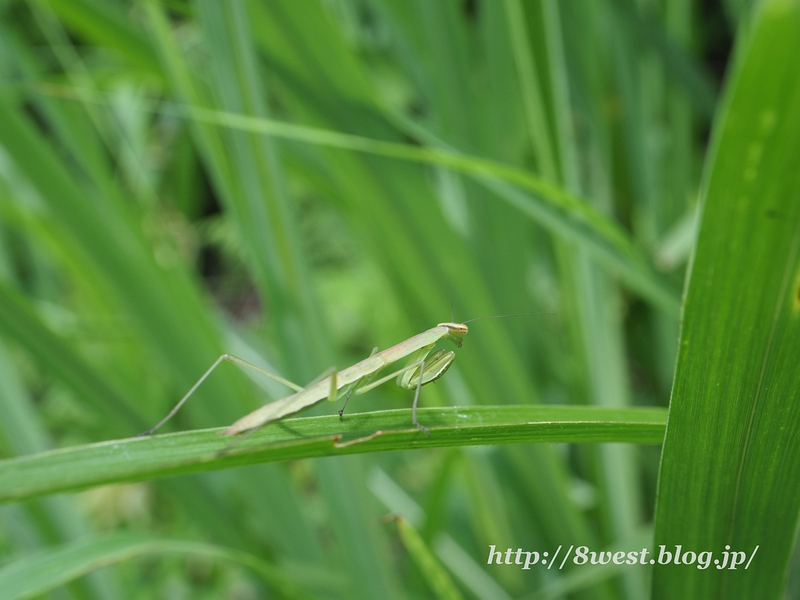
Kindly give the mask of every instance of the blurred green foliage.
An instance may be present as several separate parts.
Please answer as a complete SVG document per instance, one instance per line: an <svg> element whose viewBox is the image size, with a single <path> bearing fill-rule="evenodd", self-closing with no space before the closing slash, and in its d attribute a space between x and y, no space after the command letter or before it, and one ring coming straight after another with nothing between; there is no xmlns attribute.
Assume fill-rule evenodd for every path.
<svg viewBox="0 0 800 600"><path fill-rule="evenodd" d="M711 120L722 111L717 94L734 31L744 36L751 16L747 1L697 5L684 0L666 2L521 0L161 0L5 0L0 5L0 446L4 458L135 434L157 422L222 352L230 352L304 384L332 365L343 367L440 322L527 311L558 314L475 322L447 377L423 390L422 405L576 404L612 407L667 406L678 348L679 299L696 232L696 207ZM600 570L584 582L569 570L486 568L487 547L549 550L575 543L601 549L641 545L652 523L659 450L645 445L540 445L446 448L257 465L148 483L128 483L1 508L0 563L63 544L65 582L81 573L77 552L96 568L105 556L159 555L96 572L62 588L66 598L450 597L647 598L650 577L644 569ZM170 424L176 430L225 425L286 390L223 364ZM354 400L353 411L407 406L412 395L387 385ZM141 536L92 540L95 532L109 530ZM382 516L400 514L402 534Z"/></svg>

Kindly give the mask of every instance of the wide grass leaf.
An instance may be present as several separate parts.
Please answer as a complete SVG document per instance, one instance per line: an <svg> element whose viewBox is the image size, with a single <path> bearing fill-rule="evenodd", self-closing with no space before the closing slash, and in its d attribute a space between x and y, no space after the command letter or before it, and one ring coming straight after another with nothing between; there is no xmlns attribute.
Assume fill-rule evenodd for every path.
<svg viewBox="0 0 800 600"><path fill-rule="evenodd" d="M721 599L780 597L800 511L800 402L800 371L797 360L800 355L800 147L800 80L797 76L797 58L800 54L800 3L777 1L763 4L747 38L738 50L736 63L712 143L702 223L687 292L683 327L660 477L656 522L656 548L663 543L668 551L713 551L721 564L724 550L746 553L748 559L760 547L749 569L711 568L702 571L694 566L656 565L653 583L654 598L688 598Z"/></svg>

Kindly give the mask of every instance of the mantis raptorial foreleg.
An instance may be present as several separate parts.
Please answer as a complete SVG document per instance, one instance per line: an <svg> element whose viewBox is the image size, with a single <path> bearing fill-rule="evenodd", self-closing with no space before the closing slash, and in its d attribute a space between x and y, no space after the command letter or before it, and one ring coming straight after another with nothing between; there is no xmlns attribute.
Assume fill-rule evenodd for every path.
<svg viewBox="0 0 800 600"><path fill-rule="evenodd" d="M419 368L420 372L420 376L418 377L415 395L412 405L412 421L415 426L422 431L429 438L430 434L429 430L419 423L416 414L422 383L423 385L423 378L422 374L425 368L425 360L423 357Z"/></svg>
<svg viewBox="0 0 800 600"><path fill-rule="evenodd" d="M354 393L358 393L357 390L364 385L368 384L371 380L374 375L374 373L363 378L350 388L343 404L341 408L338 412L340 419L343 417L343 414L349 400ZM374 347L370 355L370 357L374 356L378 352L379 348L378 347Z"/></svg>

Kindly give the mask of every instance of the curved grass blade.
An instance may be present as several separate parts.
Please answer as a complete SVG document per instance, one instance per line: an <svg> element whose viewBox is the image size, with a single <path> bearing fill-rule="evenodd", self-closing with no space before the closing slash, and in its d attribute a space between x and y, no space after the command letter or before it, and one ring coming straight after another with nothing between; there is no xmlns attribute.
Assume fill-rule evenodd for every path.
<svg viewBox="0 0 800 600"><path fill-rule="evenodd" d="M258 463L304 458L419 448L546 442L593 442L662 443L667 412L662 409L612 409L572 406L530 406L526 405L418 409L418 417L432 433L429 439L411 424L411 411L407 409L351 414L341 421L337 415L288 419L266 426L232 446L230 438L218 435L223 429L200 430L142 438L110 441L54 451L0 462L0 502L23 499L62 491L80 489L112 482L135 481Z"/></svg>
<svg viewBox="0 0 800 600"><path fill-rule="evenodd" d="M167 554L176 554L202 557L240 564L254 571L272 588L288 598L308 598L312 596L282 574L280 569L251 554L237 550L199 542L162 539L142 535L116 534L108 536L89 538L37 553L9 564L0 569L0 600L13 600L45 594L67 583L103 567L144 556Z"/></svg>
<svg viewBox="0 0 800 600"><path fill-rule="evenodd" d="M98 414L104 415L106 428L114 434L124 434L131 425L144 425L144 420L131 408L123 394L113 387L109 381L101 376L70 346L68 342L48 329L26 303L26 299L13 288L0 282L0 334L13 340L28 351L44 371L56 376L84 398Z"/></svg>
<svg viewBox="0 0 800 600"><path fill-rule="evenodd" d="M262 133L281 138L319 145L333 147L420 163L444 166L482 180L499 183L512 184L532 195L505 194L501 196L525 214L560 235L591 248L643 294L665 309L675 311L678 305L678 294L653 273L643 256L627 234L616 224L583 199L524 170L488 159L441 147L419 147L272 120L209 110L197 107L179 107L180 112L186 111L192 119L234 129Z"/></svg>
<svg viewBox="0 0 800 600"><path fill-rule="evenodd" d="M654 272L643 255L623 229L583 199L524 170L446 147L421 147L380 140L323 129L193 106L175 104L162 111L178 113L199 122L240 131L264 134L279 138L317 145L343 149L419 163L443 166L474 177L527 216L559 235L595 251L597 257L640 293L665 310L676 313L680 295ZM418 134L425 131L404 119L402 124L404 129L413 128ZM70 90L60 88L59 95L70 95ZM94 93L95 101L104 102L103 98ZM91 92L83 90L81 97L89 96ZM425 134L426 142L431 139L431 134Z"/></svg>

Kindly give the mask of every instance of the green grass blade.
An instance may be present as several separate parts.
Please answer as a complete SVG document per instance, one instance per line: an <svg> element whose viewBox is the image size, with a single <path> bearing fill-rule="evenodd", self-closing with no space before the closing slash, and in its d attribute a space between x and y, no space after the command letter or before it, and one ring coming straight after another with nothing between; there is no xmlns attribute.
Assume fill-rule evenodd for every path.
<svg viewBox="0 0 800 600"><path fill-rule="evenodd" d="M587 564L577 569L567 572L564 576L549 582L534 593L523 597L521 600L558 600L568 594L573 594L581 590L590 588L615 576L624 575L626 571L639 569L643 571L648 568L626 564L618 565L611 562L605 564ZM636 531L633 536L619 541L604 551L612 553L623 552L627 555L630 551L636 552L652 546L652 531L648 528Z"/></svg>
<svg viewBox="0 0 800 600"><path fill-rule="evenodd" d="M402 543L413 560L422 573L426 581L439 600L460 600L462 596L448 574L420 535L409 522L399 516L396 520L398 533Z"/></svg>
<svg viewBox="0 0 800 600"><path fill-rule="evenodd" d="M626 362L623 322L616 287L597 266L591 254L581 248L573 248L562 244L558 249L562 274L571 283L573 311L568 318L580 342L575 351L582 354L587 383L586 399L592 404L619 407L630 405L632 396ZM616 445L605 445L585 453L586 460L595 465L594 480L605 482L599 492L603 540L626 539L641 523L643 517L636 465L632 447ZM557 0L542 3L546 50L550 63L553 114L557 127L563 179L568 189L578 192L582 187L582 173L589 169L579 161L580 145L572 118L573 104L566 65L568 49L563 45L566 37L562 37L561 10ZM612 192L604 178L584 177L590 181L589 194L597 206L609 211ZM637 571L623 573L621 586L627 598L633 599L645 596L646 584ZM591 129L595 132L593 143L595 155L603 155L602 143L606 136L601 122L596 122Z"/></svg>
<svg viewBox="0 0 800 600"><path fill-rule="evenodd" d="M267 135L317 145L343 149L419 163L445 166L476 178L521 212L558 235L596 252L598 259L622 277L636 290L669 312L676 312L679 294L654 272L627 234L616 224L584 199L519 168L459 151L441 143L436 146L420 147L262 118L193 106L176 105L171 109L200 123L215 125L233 130ZM429 143L437 137L405 119L398 119L394 120ZM223 151L213 144L208 144L211 151L218 153ZM94 96L98 102L104 102L100 96Z"/></svg>
<svg viewBox="0 0 800 600"><path fill-rule="evenodd" d="M797 58L800 54L800 3L778 1L762 3L747 39L743 38L709 155L707 193L688 287L678 362L660 476L654 542L674 552L677 543L686 551L714 551L717 559L728 544L731 551L750 553L760 546L750 570L702 569L674 565L656 566L653 582L653 598L768 599L780 598L800 510L800 457L798 453L800 324L800 136L800 80L797 76Z"/></svg>
<svg viewBox="0 0 800 600"><path fill-rule="evenodd" d="M0 331L8 339L12 339L25 348L37 362L43 370L57 377L85 399L97 413L104 415L107 429L122 435L133 425L144 426L144 420L130 406L125 397L100 375L66 342L48 329L26 303L25 298L12 288L0 283Z"/></svg>
<svg viewBox="0 0 800 600"><path fill-rule="evenodd" d="M652 569L574 568L557 572L487 566L486 544L540 551L562 545L640 550L626 532L652 515L667 413L627 408L664 405L674 378L681 287L700 226L689 228L703 165L741 156L743 168L729 168L730 187L716 193L738 208L744 195L770 202L796 169L797 149L775 133L761 151L746 134L716 140L706 160L708 115L726 121L715 91L733 36L744 51L755 24L742 9L730 29L714 3L698 13L691 0L645 3L628 0L535 1L281 0L222 3L212 0L33 0L0 2L0 277L0 335L9 348L0 377L1 428L0 505L0 566L51 546L87 565L85 552L71 544L97 528L156 531L166 539L194 538L270 560L288 580L330 598L435 598L435 592L382 515L380 502L410 521L465 597L530 599L539 595L584 600L640 600L648 591L633 580ZM327 404L233 442L201 427L225 425L259 405L259 396L284 394L227 364L214 373L172 424L181 434L71 446L135 434L158 420L222 352L233 352L305 385L329 366L343 367L443 320L527 312L557 312L554 316L476 322L447 377L423 396L424 409L421 421L437 427L431 440L411 427L409 411L337 416ZM766 403L741 419L741 444L711 445L682 471L674 464L748 408L697 378L676 389L675 426L690 422L683 454L666 451L662 493L703 532L694 504L706 507L706 530L750 527L778 549L797 523L782 494L797 493L795 452L784 429L758 436L778 421L769 410L785 410L785 430L797 423L788 399L777 398L768 360L763 374ZM750 320L728 309L692 314L687 324L710 323L690 357L726 389L744 361L757 362L760 304L792 249L751 214L749 231L716 200L695 264L724 308L734 300ZM224 595L243 568L215 564L211 580L184 566L184 557L151 557L92 572L125 582L117 594L82 577L47 595L93 599L159 594L161 581L191 597ZM759 253L762 236L785 250L768 269L747 256L739 290L718 282L744 243ZM769 74L747 81L748 93L782 115ZM708 235L729 225L727 260L709 270ZM370 411L384 409L408 394L387 384L369 396ZM702 473L711 492L682 505L676 487L697 485ZM787 533L778 540L759 511L769 501ZM782 554L756 567L780 585ZM778 316L773 342L793 333L794 321ZM278 598L294 593L265 579L255 584ZM755 100L741 127L758 131L760 118ZM797 53L797 45L774 35L776 53ZM765 499L746 486L757 468ZM27 570L31 586L47 570L42 563ZM767 217L787 226L787 212L778 206ZM69 506L88 500L83 519ZM797 87L792 74L781 79L785 91ZM781 132L800 129L776 116ZM753 525L739 525L746 510L755 515ZM715 590L750 589L735 581ZM680 596L702 595L690 583ZM76 493L111 481L124 484ZM681 418L681 404L699 410Z"/></svg>
<svg viewBox="0 0 800 600"><path fill-rule="evenodd" d="M619 442L659 444L663 437L666 413L661 409L607 409L588 407L497 406L419 409L418 417L432 433L429 438L411 425L411 411L407 409L351 414L341 421L337 415L288 419L262 428L242 441L220 436L221 428L105 442L50 452L0 462L0 502L120 481L133 481L273 461L406 449L475 445L545 442Z"/></svg>
<svg viewBox="0 0 800 600"><path fill-rule="evenodd" d="M435 551L438 557L473 595L480 600L511 600L511 596L507 594L504 590L487 572L482 569L482 565L476 563L472 556L466 552L450 536L445 534L435 539L434 544Z"/></svg>
<svg viewBox="0 0 800 600"><path fill-rule="evenodd" d="M0 343L0 445L9 457L43 451L52 447L52 443L46 430L39 421L34 404L25 389L20 376L16 371L4 344ZM2 313L2 300L0 300L0 313Z"/></svg>
<svg viewBox="0 0 800 600"><path fill-rule="evenodd" d="M173 262L166 268L157 263L156 253L143 234L140 222L130 206L122 207L100 195L90 181L70 170L71 162L59 160L60 155L29 119L4 98L0 98L1 117L0 140L13 164L38 192L52 219L53 226L60 228L71 243L55 247L53 252L78 253L83 277L102 278L103 284L114 291L118 312L136 319L137 331L148 341L148 373L166 366L178 389L187 389L223 350L214 323L214 316L181 264ZM230 370L212 379L200 393L210 401L194 403L186 415L206 415L206 422L228 422L254 399L246 391L241 374ZM225 501L213 497L208 491L198 493L186 486L175 486L176 495L191 495L194 507L206 514L214 514L216 525L226 529L239 543L248 544L249 530L243 527L238 514L224 508ZM108 395L103 414L109 430L133 433L142 429L140 416L126 418L122 411L114 411L107 402L116 396ZM276 490L268 469L263 469L247 482L246 490L255 496L260 485ZM78 387L88 369L74 370L66 368L54 374ZM258 522L275 524L263 500L252 497L251 506L260 511ZM41 343L40 348L60 359L58 349ZM213 397L229 397L228 403L212 402ZM80 394L79 401L85 401L92 396ZM145 422L145 427L154 423L155 416ZM21 343L39 342L33 338ZM180 500L187 505L187 497Z"/></svg>
<svg viewBox="0 0 800 600"><path fill-rule="evenodd" d="M152 73L161 73L156 54L144 35L131 25L132 21L112 3L100 2L89 0L38 0L43 4L49 5L59 16L93 42L112 48L128 61Z"/></svg>
<svg viewBox="0 0 800 600"><path fill-rule="evenodd" d="M222 351L212 329L210 316L186 273L179 268L166 270L157 265L151 248L147 245L130 212L115 204L96 197L91 186L81 187L79 181L29 119L0 96L0 141L14 164L41 196L56 223L62 228L72 243L64 251L80 252L80 263L92 277L104 276L105 283L115 291L120 302L135 315L143 333L148 336L156 352L171 357L176 377L182 379L181 387L189 387L197 377ZM209 402L208 410L224 412L226 408ZM217 387L218 382L211 380L209 388Z"/></svg>
<svg viewBox="0 0 800 600"><path fill-rule="evenodd" d="M276 567L251 554L228 548L199 542L163 539L150 536L126 534L115 534L101 537L91 537L59 547L46 550L8 564L0 569L0 600L15 600L43 594L100 568L145 556L172 554L192 556L240 564L254 571L275 591L287 598L309 598L313 597L288 578Z"/></svg>
<svg viewBox="0 0 800 600"><path fill-rule="evenodd" d="M600 212L595 209L589 201L557 186L552 186L538 176L525 172L525 176L534 179L547 190L556 190L582 203L603 223L602 229L609 225L606 235L583 221L583 217L548 201L548 196L540 189L527 188L518 181L513 181L498 174L482 175L476 170L460 169L451 165L451 167L473 176L484 186L513 207L562 238L592 253L596 261L617 275L631 288L669 314L677 314L679 298L677 291L653 270L639 250L621 230L613 232L617 226ZM397 114L391 114L390 118L403 130L423 141L431 147L469 157L446 143L430 131ZM612 242L610 238L616 238L618 242Z"/></svg>
<svg viewBox="0 0 800 600"><path fill-rule="evenodd" d="M595 251L629 280L636 282L636 287L660 306L674 311L677 307L677 294L649 270L646 262L627 234L614 222L595 209L585 200L524 170L484 158L445 148L414 146L277 121L192 107L185 109L192 119L234 129L268 134L276 137L420 163L445 166L481 180L488 179L492 182L511 184L531 194L503 195L505 199L522 212L554 232Z"/></svg>
<svg viewBox="0 0 800 600"><path fill-rule="evenodd" d="M303 358L308 367L304 373L291 373L295 377L311 377L328 362L323 327L311 288L307 266L299 244L296 221L286 192L285 177L280 159L278 141L260 132L241 130L224 130L206 127L203 131L206 138L217 136L216 143L207 142L207 162L211 164L228 164L227 183L220 189L228 191L228 212L235 217L252 265L251 272L261 287L263 298L269 300L274 321L279 332L277 340L288 357ZM259 72L246 5L200 2L197 7L198 21L212 53L210 83L221 110L249 115L254 118L269 118L269 109L264 99L267 93ZM302 322L311 339L306 343L295 334L296 321ZM171 42L161 39L160 46L166 46Z"/></svg>
<svg viewBox="0 0 800 600"><path fill-rule="evenodd" d="M687 92L690 100L702 115L711 116L715 109L717 92L715 84L710 74L691 57L670 37L646 10L639 10L635 3L630 0L614 0L610 3L624 25L624 34L634 37L639 46L648 46L657 53L666 70L672 77Z"/></svg>
<svg viewBox="0 0 800 600"><path fill-rule="evenodd" d="M257 268L252 269L257 281L263 281L262 298L269 303L271 319L279 333L275 338L276 345L280 347L290 375L300 380L307 380L331 363L331 346L308 273L308 266L299 241L296 214L286 192L285 178L278 150L282 142L260 132L210 129L224 140L226 152L235 157L230 167L241 194L232 205ZM366 494L352 493L361 477L358 460L326 466L319 471L319 481L331 512L337 515L333 528L338 547L348 571L353 597L390 597L399 583L391 580L391 571L385 567L389 561L388 544L381 544L382 531L372 527L369 506L362 502ZM198 20L212 54L211 82L222 109L259 118L268 118L265 83L261 77L251 30L259 24L252 20L246 4L220 4L212 0L198 3ZM299 323L305 334L297 335ZM313 26L311 22L306 22L307 30Z"/></svg>
<svg viewBox="0 0 800 600"><path fill-rule="evenodd" d="M12 455L21 455L44 451L53 445L49 435L35 412L35 405L27 393L4 347L0 343L0 445ZM39 500L20 507L20 511L29 518L12 517L17 528L28 528L30 537L37 538L63 541L79 539L89 533L85 517L74 498L57 496ZM87 579L86 585L97 597L110 600L119 596L121 587L110 570ZM0 591L7 587L0 582Z"/></svg>

